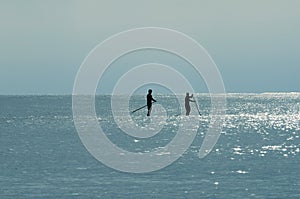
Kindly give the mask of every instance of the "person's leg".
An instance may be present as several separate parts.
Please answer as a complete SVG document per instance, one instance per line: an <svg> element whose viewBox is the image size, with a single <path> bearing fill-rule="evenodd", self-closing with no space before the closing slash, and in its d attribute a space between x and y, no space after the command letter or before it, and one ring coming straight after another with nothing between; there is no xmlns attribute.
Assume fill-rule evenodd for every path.
<svg viewBox="0 0 300 199"><path fill-rule="evenodd" d="M190 113L190 106L186 106L186 115L187 117Z"/></svg>
<svg viewBox="0 0 300 199"><path fill-rule="evenodd" d="M148 104L148 109L147 116L150 116L151 110L151 105L149 106Z"/></svg>

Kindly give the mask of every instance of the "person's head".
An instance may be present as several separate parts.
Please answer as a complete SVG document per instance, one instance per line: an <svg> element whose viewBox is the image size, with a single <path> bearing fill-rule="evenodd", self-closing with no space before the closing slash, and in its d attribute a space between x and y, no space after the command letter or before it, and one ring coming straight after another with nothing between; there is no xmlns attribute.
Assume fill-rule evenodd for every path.
<svg viewBox="0 0 300 199"><path fill-rule="evenodd" d="M186 96L189 96L189 93L187 91Z"/></svg>
<svg viewBox="0 0 300 199"><path fill-rule="evenodd" d="M149 88L148 93L151 94L152 92L151 88L150 90Z"/></svg>

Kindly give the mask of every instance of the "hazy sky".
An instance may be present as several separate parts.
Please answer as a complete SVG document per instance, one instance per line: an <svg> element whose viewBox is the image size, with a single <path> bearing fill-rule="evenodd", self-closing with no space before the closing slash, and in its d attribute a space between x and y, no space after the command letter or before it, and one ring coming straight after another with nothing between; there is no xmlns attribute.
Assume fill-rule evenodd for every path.
<svg viewBox="0 0 300 199"><path fill-rule="evenodd" d="M192 37L205 47L216 63L222 75L227 92L251 92L300 91L300 11L300 0L234 0L219 1L211 0L207 1L159 0L146 1L142 0L130 1L51 1L29 0L25 1L3 0L0 5L0 94L68 94L72 92L73 84L77 70L85 57L93 47L108 37L121 31L137 27L156 26L174 29L182 32Z"/></svg>

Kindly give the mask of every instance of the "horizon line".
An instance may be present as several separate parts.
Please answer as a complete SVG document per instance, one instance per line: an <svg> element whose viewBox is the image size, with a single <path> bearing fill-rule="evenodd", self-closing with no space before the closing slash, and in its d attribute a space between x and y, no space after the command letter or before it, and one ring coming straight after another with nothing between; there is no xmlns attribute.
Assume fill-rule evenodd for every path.
<svg viewBox="0 0 300 199"><path fill-rule="evenodd" d="M283 91L275 92L271 91L267 91L265 92L232 92L218 93L200 92L195 92L195 94L217 94L215 95L222 94L292 94L292 93L296 94L300 94L300 91ZM0 94L0 96L68 96L79 95L70 93L66 94L60 94L50 93L46 94L42 93L34 93L36 94L30 93L28 93L24 94ZM96 92L95 96L104 95L113 95L110 93L101 93L97 94ZM173 94L159 93L154 94L157 95L171 95ZM178 93L178 95L185 95L185 93ZM148 93L142 94L138 94L140 93L134 95L145 95ZM127 94L117 94L120 95L130 95L129 93ZM82 95L89 95L87 94L79 94Z"/></svg>

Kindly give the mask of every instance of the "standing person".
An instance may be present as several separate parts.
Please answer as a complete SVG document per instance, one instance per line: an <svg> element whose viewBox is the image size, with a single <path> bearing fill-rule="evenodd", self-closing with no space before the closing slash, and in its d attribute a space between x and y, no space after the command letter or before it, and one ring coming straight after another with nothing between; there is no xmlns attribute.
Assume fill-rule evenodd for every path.
<svg viewBox="0 0 300 199"><path fill-rule="evenodd" d="M155 101L157 100L153 99L152 94L152 90L150 89L148 90L147 99L147 107L148 109L147 116L150 116L152 105L152 101L157 102Z"/></svg>
<svg viewBox="0 0 300 199"><path fill-rule="evenodd" d="M185 102L186 115L188 116L189 115L191 110L189 102L194 102L196 101L190 99L193 98L193 93L190 97L189 93L186 93Z"/></svg>

